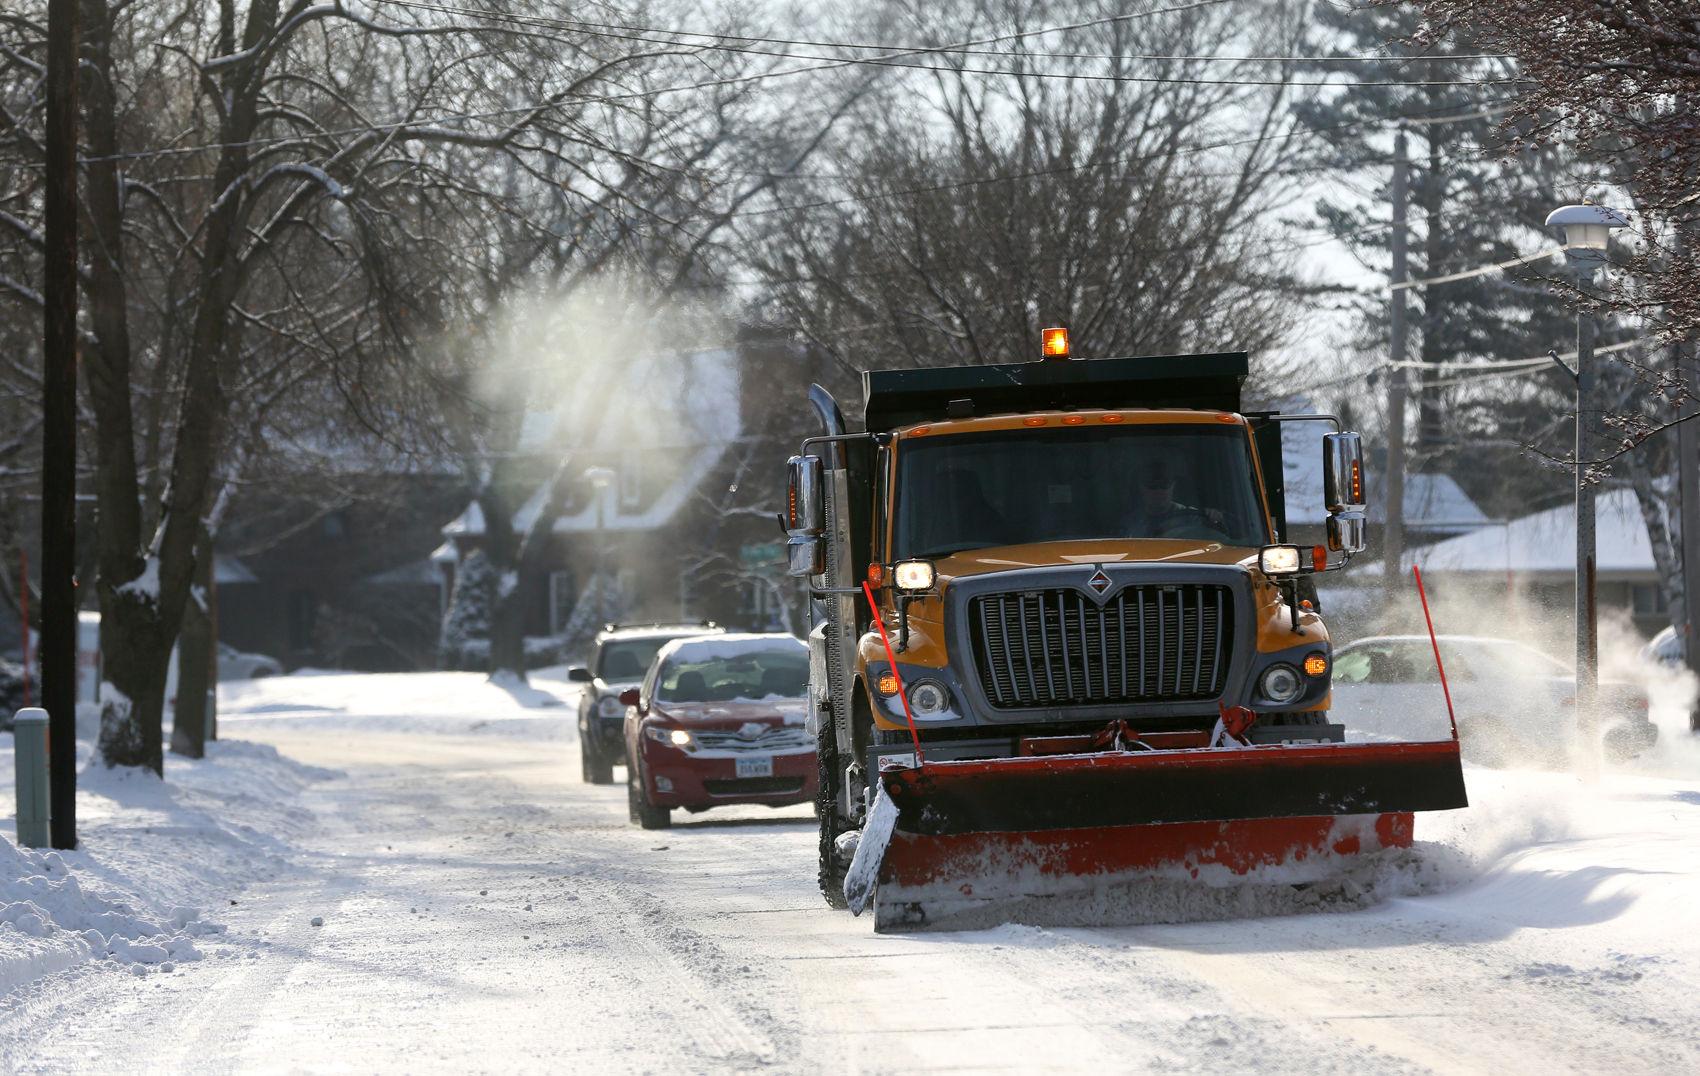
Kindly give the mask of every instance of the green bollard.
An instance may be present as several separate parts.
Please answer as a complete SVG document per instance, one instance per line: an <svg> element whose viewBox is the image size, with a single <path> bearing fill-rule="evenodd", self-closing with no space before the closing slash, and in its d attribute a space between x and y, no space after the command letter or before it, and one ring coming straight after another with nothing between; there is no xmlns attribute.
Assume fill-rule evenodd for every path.
<svg viewBox="0 0 1700 1076"><path fill-rule="evenodd" d="M49 796L48 713L42 708L30 707L18 710L13 726L15 754L17 815L16 813L17 845L31 847L45 847L49 845L50 800Z"/></svg>

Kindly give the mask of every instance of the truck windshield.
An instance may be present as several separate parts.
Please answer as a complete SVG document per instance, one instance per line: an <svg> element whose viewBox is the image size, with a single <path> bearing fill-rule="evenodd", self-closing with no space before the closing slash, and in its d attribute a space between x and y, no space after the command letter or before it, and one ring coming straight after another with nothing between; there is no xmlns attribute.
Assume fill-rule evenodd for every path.
<svg viewBox="0 0 1700 1076"><path fill-rule="evenodd" d="M1269 541L1266 517L1254 482L1250 443L1243 426L1210 424L1128 425L1013 430L905 439L899 450L894 559L939 557L963 550L1048 541L1130 538L1194 539L1241 546L1261 546Z"/></svg>

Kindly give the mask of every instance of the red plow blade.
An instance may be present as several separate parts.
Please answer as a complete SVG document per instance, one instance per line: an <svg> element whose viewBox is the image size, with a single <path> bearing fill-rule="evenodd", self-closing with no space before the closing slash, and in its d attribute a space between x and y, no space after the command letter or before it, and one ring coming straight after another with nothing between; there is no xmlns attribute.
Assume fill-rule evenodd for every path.
<svg viewBox="0 0 1700 1076"><path fill-rule="evenodd" d="M884 770L883 786L898 810L895 828L879 871L874 924L879 931L947 926L964 912L1019 901L1065 896L1132 881L1165 880L1189 885L1228 886L1263 877L1285 887L1320 879L1354 856L1412 844L1412 812L1467 806L1456 742L1429 743L1282 745L1228 749L1162 750L928 763L923 768Z"/></svg>

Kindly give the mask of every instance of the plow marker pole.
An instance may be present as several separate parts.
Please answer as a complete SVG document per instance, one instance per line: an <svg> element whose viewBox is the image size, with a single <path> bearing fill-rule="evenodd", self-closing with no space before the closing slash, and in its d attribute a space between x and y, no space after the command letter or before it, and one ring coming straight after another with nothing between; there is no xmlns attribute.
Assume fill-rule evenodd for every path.
<svg viewBox="0 0 1700 1076"><path fill-rule="evenodd" d="M869 583L864 579L862 586L870 604L872 615L891 665L892 674L897 684L897 693L901 702L915 749L917 768L924 767L924 760L915 725L892 648ZM878 774L874 775L877 782Z"/></svg>
<svg viewBox="0 0 1700 1076"><path fill-rule="evenodd" d="M1413 573L1425 616L1425 620L1430 637L1448 710L1453 738L1457 741L1458 735L1455 715L1443 666L1439 652L1437 639L1435 635L1419 568L1413 564Z"/></svg>

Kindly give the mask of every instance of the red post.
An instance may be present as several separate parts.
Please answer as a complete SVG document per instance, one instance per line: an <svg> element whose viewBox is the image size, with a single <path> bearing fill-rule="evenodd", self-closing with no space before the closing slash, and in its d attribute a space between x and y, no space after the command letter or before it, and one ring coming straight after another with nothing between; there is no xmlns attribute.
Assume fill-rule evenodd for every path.
<svg viewBox="0 0 1700 1076"><path fill-rule="evenodd" d="M1419 568L1413 564L1413 573L1425 616L1425 621L1427 625L1448 710L1452 734L1456 741L1458 737L1455 714L1438 647L1437 637L1434 632Z"/></svg>
<svg viewBox="0 0 1700 1076"><path fill-rule="evenodd" d="M915 748L917 767L925 766L917 732L898 670L896 661L873 594L868 583L865 579L861 585L868 599L874 620L890 662L893 676L897 683L897 694L901 701Z"/></svg>

